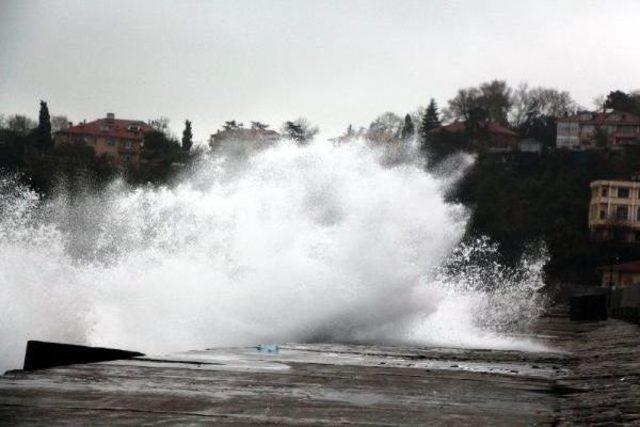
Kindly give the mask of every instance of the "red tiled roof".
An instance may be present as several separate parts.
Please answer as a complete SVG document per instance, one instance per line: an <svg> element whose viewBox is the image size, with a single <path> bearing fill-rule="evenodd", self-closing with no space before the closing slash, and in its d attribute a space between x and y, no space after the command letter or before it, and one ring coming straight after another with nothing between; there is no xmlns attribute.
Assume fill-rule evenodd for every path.
<svg viewBox="0 0 640 427"><path fill-rule="evenodd" d="M558 118L558 122L574 122L584 124L591 124L595 125L612 124L635 125L640 125L640 116L631 113L616 111L610 111L608 112L581 112L570 116ZM582 115L589 115L589 119L582 119Z"/></svg>
<svg viewBox="0 0 640 427"><path fill-rule="evenodd" d="M629 272L633 273L640 272L640 260L634 261L618 264L599 267L599 270L607 271L614 270L612 271Z"/></svg>
<svg viewBox="0 0 640 427"><path fill-rule="evenodd" d="M143 121L135 120L112 119L103 118L94 121L73 126L59 132L75 135L82 135L103 136L112 138L135 139L142 139L144 133L152 131L154 129ZM139 127L139 131L133 130L129 127L134 126Z"/></svg>
<svg viewBox="0 0 640 427"><path fill-rule="evenodd" d="M493 122L487 122L485 125L487 130L491 133L496 134L500 134L512 136L517 137L518 134L503 126L497 123ZM464 132L466 129L466 123L463 121L455 121L451 123L439 127L438 130L442 130L453 133Z"/></svg>

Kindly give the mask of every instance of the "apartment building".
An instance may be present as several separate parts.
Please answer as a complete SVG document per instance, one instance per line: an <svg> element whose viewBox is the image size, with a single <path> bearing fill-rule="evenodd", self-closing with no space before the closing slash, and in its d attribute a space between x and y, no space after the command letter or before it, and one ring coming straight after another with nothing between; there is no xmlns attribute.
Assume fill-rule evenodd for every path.
<svg viewBox="0 0 640 427"><path fill-rule="evenodd" d="M107 113L106 117L86 123L81 123L58 132L54 139L55 147L58 148L65 144L82 145L92 147L96 156L105 156L120 166L138 166L140 162L140 156L144 143L144 134L153 130L148 124L139 120L130 120L116 119L114 113Z"/></svg>
<svg viewBox="0 0 640 427"><path fill-rule="evenodd" d="M640 117L630 113L612 111L606 112L593 112L583 111L571 116L558 118L557 125L556 148L578 151L582 150L602 148L603 143L614 149L632 145L640 145Z"/></svg>
<svg viewBox="0 0 640 427"><path fill-rule="evenodd" d="M592 239L599 241L614 240L629 242L640 242L640 182L636 181L601 180L591 182L590 187L592 192L589 213L589 228Z"/></svg>

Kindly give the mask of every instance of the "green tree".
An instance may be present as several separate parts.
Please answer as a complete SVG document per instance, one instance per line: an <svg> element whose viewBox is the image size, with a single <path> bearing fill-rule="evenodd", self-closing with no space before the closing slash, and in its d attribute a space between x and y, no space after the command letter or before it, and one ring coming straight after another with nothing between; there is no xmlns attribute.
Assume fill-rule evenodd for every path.
<svg viewBox="0 0 640 427"><path fill-rule="evenodd" d="M156 184L166 183L173 175L172 164L181 160L181 148L178 141L169 137L164 133L159 131L152 131L145 134L144 141L144 147L141 153L141 164L139 170L130 171L132 180L138 182L150 182Z"/></svg>
<svg viewBox="0 0 640 427"><path fill-rule="evenodd" d="M239 123L238 124L236 120L229 120L231 121L226 121L224 125L223 126L223 130L226 131L231 131L241 129L244 127L243 123Z"/></svg>
<svg viewBox="0 0 640 427"><path fill-rule="evenodd" d="M315 135L320 131L316 126L311 126L307 119L301 117L293 121L288 121L284 123L282 129L283 133L291 139L301 144L306 143L312 140Z"/></svg>
<svg viewBox="0 0 640 427"><path fill-rule="evenodd" d="M620 90L616 90L609 93L605 101L604 106L618 111L627 112L635 114L640 114L640 94L636 93L628 94Z"/></svg>
<svg viewBox="0 0 640 427"><path fill-rule="evenodd" d="M182 139L182 150L186 152L189 152L193 144L192 139L193 135L192 134L191 122L189 120L185 120L185 128L183 132Z"/></svg>
<svg viewBox="0 0 640 427"><path fill-rule="evenodd" d="M44 150L48 150L52 149L51 126L51 122L48 107L46 102L41 100L40 103L39 120L37 130L37 141L40 148Z"/></svg>
<svg viewBox="0 0 640 427"><path fill-rule="evenodd" d="M266 130L269 126L270 125L257 121L252 121L251 124L251 129L258 130Z"/></svg>
<svg viewBox="0 0 640 427"><path fill-rule="evenodd" d="M432 97L428 106L422 118L419 129L419 134L421 141L424 146L430 133L441 125L438 108L435 101Z"/></svg>
<svg viewBox="0 0 640 427"><path fill-rule="evenodd" d="M492 81L481 84L479 89L480 95L479 100L479 107L485 110L490 120L504 125L508 125L508 115L512 105L512 90L505 81L499 80L494 80Z"/></svg>
<svg viewBox="0 0 640 427"><path fill-rule="evenodd" d="M401 139L405 141L409 139L414 135L415 131L415 127L412 120L410 115L406 114L401 132Z"/></svg>

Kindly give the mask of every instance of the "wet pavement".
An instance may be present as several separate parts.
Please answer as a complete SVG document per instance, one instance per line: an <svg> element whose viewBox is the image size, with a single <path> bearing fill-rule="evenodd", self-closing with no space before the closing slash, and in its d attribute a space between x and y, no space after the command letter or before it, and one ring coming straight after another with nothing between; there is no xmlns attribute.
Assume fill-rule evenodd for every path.
<svg viewBox="0 0 640 427"><path fill-rule="evenodd" d="M132 424L214 424L218 425L293 424L327 425L348 424L383 425L553 425L640 423L640 327L615 320L587 323L570 322L565 315L556 313L540 320L531 335L554 349L548 352L530 352L441 348L364 346L327 344L283 345L276 354L260 352L253 348L214 349L112 362L74 365L30 372L12 371L0 378L0 424Z"/></svg>

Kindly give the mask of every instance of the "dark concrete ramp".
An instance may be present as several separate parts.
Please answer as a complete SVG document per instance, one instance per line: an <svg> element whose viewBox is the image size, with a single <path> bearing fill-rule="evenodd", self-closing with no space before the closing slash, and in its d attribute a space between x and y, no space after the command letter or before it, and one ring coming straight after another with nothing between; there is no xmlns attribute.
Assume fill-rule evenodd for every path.
<svg viewBox="0 0 640 427"><path fill-rule="evenodd" d="M140 357L128 360L72 365L28 372L15 370L0 378L0 424L29 424L44 425L185 424L252 425L260 424L321 425L353 424L366 425L560 425L640 422L640 338L640 327L613 320L587 323L570 322L567 315L542 319L534 337L556 347L558 351L534 353L441 348L362 346L323 344L282 346L278 353L262 353L253 348L233 348L196 351L158 357Z"/></svg>
<svg viewBox="0 0 640 427"><path fill-rule="evenodd" d="M145 356L142 353L108 348L93 347L47 342L31 340L27 344L23 369L26 370L34 370L80 363L90 363L126 359L139 356Z"/></svg>

